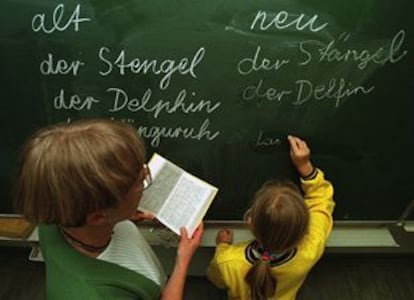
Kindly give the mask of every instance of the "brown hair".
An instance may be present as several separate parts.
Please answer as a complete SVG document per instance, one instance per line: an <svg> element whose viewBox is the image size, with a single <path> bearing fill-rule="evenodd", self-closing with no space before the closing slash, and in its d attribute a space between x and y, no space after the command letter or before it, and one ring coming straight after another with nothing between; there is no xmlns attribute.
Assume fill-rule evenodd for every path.
<svg viewBox="0 0 414 300"><path fill-rule="evenodd" d="M28 140L22 151L18 168L15 189L15 206L17 211L22 214L29 220L36 223L55 224L66 226L78 226L83 225L89 213L102 209L115 207L137 179L145 161L145 146L132 127L121 122L101 119L89 119L49 126L39 130Z"/></svg>
<svg viewBox="0 0 414 300"><path fill-rule="evenodd" d="M282 253L294 248L298 244L305 234L308 226L309 218L308 210L298 187L292 182L285 180L274 180L266 182L256 193L252 205L245 214L245 219L249 220L252 231L258 243L267 251L278 253ZM271 267L268 262L257 260L246 275L245 279L250 287L251 297L252 300L266 299L273 296L276 290L277 280L271 276Z"/></svg>

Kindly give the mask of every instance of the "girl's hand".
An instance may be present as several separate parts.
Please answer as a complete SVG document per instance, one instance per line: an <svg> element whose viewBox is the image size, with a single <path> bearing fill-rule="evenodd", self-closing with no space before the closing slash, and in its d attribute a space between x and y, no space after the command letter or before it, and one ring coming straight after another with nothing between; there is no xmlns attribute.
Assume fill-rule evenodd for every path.
<svg viewBox="0 0 414 300"><path fill-rule="evenodd" d="M306 143L306 142L295 136L289 135L288 139L290 146L290 155L291 159L297 170L302 177L306 177L312 174L314 168L310 160L310 150Z"/></svg>
<svg viewBox="0 0 414 300"><path fill-rule="evenodd" d="M230 230L226 229L222 229L217 233L216 240L216 244L223 243L232 244L233 242L233 232Z"/></svg>

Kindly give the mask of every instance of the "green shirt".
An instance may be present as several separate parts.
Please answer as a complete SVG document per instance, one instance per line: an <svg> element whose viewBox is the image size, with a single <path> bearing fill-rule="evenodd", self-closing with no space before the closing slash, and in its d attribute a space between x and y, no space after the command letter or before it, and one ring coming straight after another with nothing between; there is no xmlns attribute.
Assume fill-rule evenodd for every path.
<svg viewBox="0 0 414 300"><path fill-rule="evenodd" d="M127 299L159 299L161 291L157 284L140 274L115 264L88 257L76 251L65 242L58 231L57 227L53 225L39 225L39 235L40 245L46 264L46 292L48 300L58 299L60 300L79 299L95 300L114 299L120 300Z"/></svg>

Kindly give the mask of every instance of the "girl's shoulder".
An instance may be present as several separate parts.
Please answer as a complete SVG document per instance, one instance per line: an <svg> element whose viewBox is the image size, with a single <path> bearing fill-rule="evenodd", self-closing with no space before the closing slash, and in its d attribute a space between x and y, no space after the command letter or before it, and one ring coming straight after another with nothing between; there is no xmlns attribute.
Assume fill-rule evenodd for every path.
<svg viewBox="0 0 414 300"><path fill-rule="evenodd" d="M247 246L252 242L250 241L243 241L234 244L220 243L216 248L216 255L215 255L218 263L222 263L227 262L233 260L246 260L245 257L245 253Z"/></svg>

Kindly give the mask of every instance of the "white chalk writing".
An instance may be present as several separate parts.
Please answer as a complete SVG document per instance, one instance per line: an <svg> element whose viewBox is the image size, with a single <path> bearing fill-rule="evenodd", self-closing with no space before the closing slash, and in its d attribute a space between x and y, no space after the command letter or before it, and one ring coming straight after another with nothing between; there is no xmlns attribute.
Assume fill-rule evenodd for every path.
<svg viewBox="0 0 414 300"><path fill-rule="evenodd" d="M257 48L253 58L244 58L238 63L237 68L238 72L243 75L247 75L254 71L258 71L262 70L269 71L276 71L280 69L285 65L289 63L290 59L277 59L273 61L265 57L261 59L259 64L259 55L261 50L261 46L257 46Z"/></svg>
<svg viewBox="0 0 414 300"><path fill-rule="evenodd" d="M314 83L310 80L302 79L295 80L296 89L277 89L273 87L263 88L264 80L260 79L256 85L251 85L245 88L242 94L242 103L250 101L255 101L258 106L262 105L264 101L272 102L276 101L279 102L288 100L295 105L301 105L310 101L334 100L335 107L339 107L346 99L353 95L360 94L365 95L370 93L376 88L373 86L365 87L361 85L353 85L353 83L343 78L332 78L325 82Z"/></svg>
<svg viewBox="0 0 414 300"><path fill-rule="evenodd" d="M339 45L347 42L350 38L350 34L342 34L336 41L335 39L331 41L325 46L320 47L318 50L319 55L318 62L356 62L359 69L363 70L371 63L382 65L388 62L395 63L401 60L407 55L408 51L401 49L405 38L405 30L400 30L392 39L389 46L382 45L372 49L350 49L340 50ZM307 45L313 45L314 41L304 41L299 44L299 51L305 56L304 60L299 63L301 65L306 65L312 60L312 54Z"/></svg>
<svg viewBox="0 0 414 300"><path fill-rule="evenodd" d="M46 75L67 74L72 73L72 75L77 76L79 71L79 68L85 64L82 61L78 60L68 62L64 59L57 59L59 60L54 59L53 54L49 53L48 58L40 62L40 70L41 74Z"/></svg>
<svg viewBox="0 0 414 300"><path fill-rule="evenodd" d="M272 137L268 137L264 136L263 130L260 130L257 137L256 142L256 146L276 146L281 144L281 140L278 138Z"/></svg>
<svg viewBox="0 0 414 300"><path fill-rule="evenodd" d="M257 100L258 106L261 102L261 100L276 101L281 101L293 92L291 90L279 89L279 90L272 87L268 88L263 88L263 79L260 79L258 83L249 86L244 89L242 93L242 99L245 101L249 101L255 99Z"/></svg>
<svg viewBox="0 0 414 300"><path fill-rule="evenodd" d="M346 99L350 96L356 94L367 94L373 91L375 87L373 86L367 87L359 86L352 86L352 82L348 82L343 78L332 78L328 83L324 84L318 84L316 85L309 80L298 80L295 82L298 86L298 90L296 99L292 104L299 105L305 103L311 99L316 100L326 100L330 99L335 101L335 106L337 107Z"/></svg>
<svg viewBox="0 0 414 300"><path fill-rule="evenodd" d="M250 26L251 30L255 29L258 22L260 21L260 24L258 26L260 30L267 30L273 27L280 30L286 29L293 26L296 30L301 31L307 28L312 32L317 32L325 28L329 23L324 23L320 25L316 25L316 20L317 22L319 16L315 15L309 18L303 13L299 15L295 13L291 15L287 12L283 10L275 14L274 12L268 12L259 10Z"/></svg>
<svg viewBox="0 0 414 300"><path fill-rule="evenodd" d="M74 110L78 111L83 110L90 110L94 104L98 103L101 101L91 96L89 96L82 98L79 95L75 94L68 96L70 97L65 97L65 93L64 89L60 89L59 93L54 99L54 108L57 110Z"/></svg>
<svg viewBox="0 0 414 300"><path fill-rule="evenodd" d="M159 88L164 90L168 88L172 75L177 72L182 75L190 74L190 77L197 78L195 70L197 66L202 60L205 54L205 48L201 47L196 51L192 59L185 57L178 61L171 59L167 59L159 61L156 59L146 59L134 58L126 63L126 55L125 50L121 50L114 63L104 56L112 51L106 47L102 47L99 51L99 59L106 64L106 70L98 72L100 75L105 76L109 75L113 70L114 66L117 67L120 75L125 75L127 71L136 74L140 73L145 74L151 72L154 74L164 74L159 84Z"/></svg>
<svg viewBox="0 0 414 300"><path fill-rule="evenodd" d="M221 131L213 131L209 130L210 123L209 119L205 119L201 126L198 128L193 128L183 127L179 126L174 128L168 127L153 126L149 127L145 126L140 126L137 131L141 136L145 138L150 139L150 144L154 147L158 147L162 138L168 138L173 139L180 138L196 140L206 139L210 141L218 137Z"/></svg>
<svg viewBox="0 0 414 300"><path fill-rule="evenodd" d="M50 22L46 22L46 13L40 13L35 15L32 19L32 31L37 32L42 31L47 34L50 34L56 31L61 32L65 31L67 29L72 25L75 32L79 31L79 24L84 22L88 22L92 19L80 16L81 7L80 3L76 6L71 16L65 19L65 8L64 4L58 4L53 12L51 21L52 25L48 28L46 24Z"/></svg>
<svg viewBox="0 0 414 300"><path fill-rule="evenodd" d="M103 112L136 124L138 133L149 141L152 147L159 147L164 139L176 139L213 141L224 131L239 128L245 124L233 124L215 131L213 122L222 110L228 110L222 115L232 119L227 124L246 119L247 128L253 118L259 123L261 118L249 109L265 110L262 105L271 108L281 107L278 117L283 114L288 102L293 111L302 111L309 104L316 106L324 102L336 109L352 98L358 99L376 91L375 80L366 80L368 76L386 64L396 64L408 56L406 30L398 29L392 37L384 37L382 32L372 39L365 39L346 32L333 21L329 23L325 12L320 15L302 11L272 10L262 7L239 14L229 22L224 24L225 32L221 35L209 30L217 24L205 24L192 28L181 24L179 29L193 31L187 36L191 43L186 43L186 38L174 36L176 29L164 43L170 45L163 50L151 52L156 37L146 40L148 24L130 24L138 27L126 28L130 23L111 23L110 13L92 23L90 8L76 4L56 3L48 10L37 10L27 25L41 41L38 60L36 67L49 95L49 86L55 88L50 99L54 110L65 111L89 111L88 115ZM264 128L257 131L250 142L258 147L271 147L281 145L281 139L272 135ZM273 127L273 111L268 111L265 123ZM77 42L79 37L79 42L67 51L64 47ZM137 22L145 21L146 14L143 10L142 19L137 18ZM99 90L97 98L89 92ZM199 34L199 39L193 39L193 33ZM71 76L75 77L71 82L66 80ZM178 121L172 127L170 120ZM83 55L83 51L94 51ZM320 110L311 108L313 113ZM137 28L145 31L143 35Z"/></svg>
<svg viewBox="0 0 414 300"><path fill-rule="evenodd" d="M124 109L132 112L136 112L141 110L150 113L152 113L154 118L158 118L161 112L172 114L178 112L182 112L186 114L199 112L203 112L210 114L214 112L220 106L220 102L213 103L212 101L202 99L197 102L190 102L186 101L187 95L187 91L183 88L178 94L174 101L163 100L155 101L155 103L150 103L152 95L152 90L149 88L145 91L141 99L135 98L129 98L127 93L123 89L117 88L110 88L106 90L114 94L113 104L109 111L112 112L117 112ZM192 94L194 97L195 93Z"/></svg>

